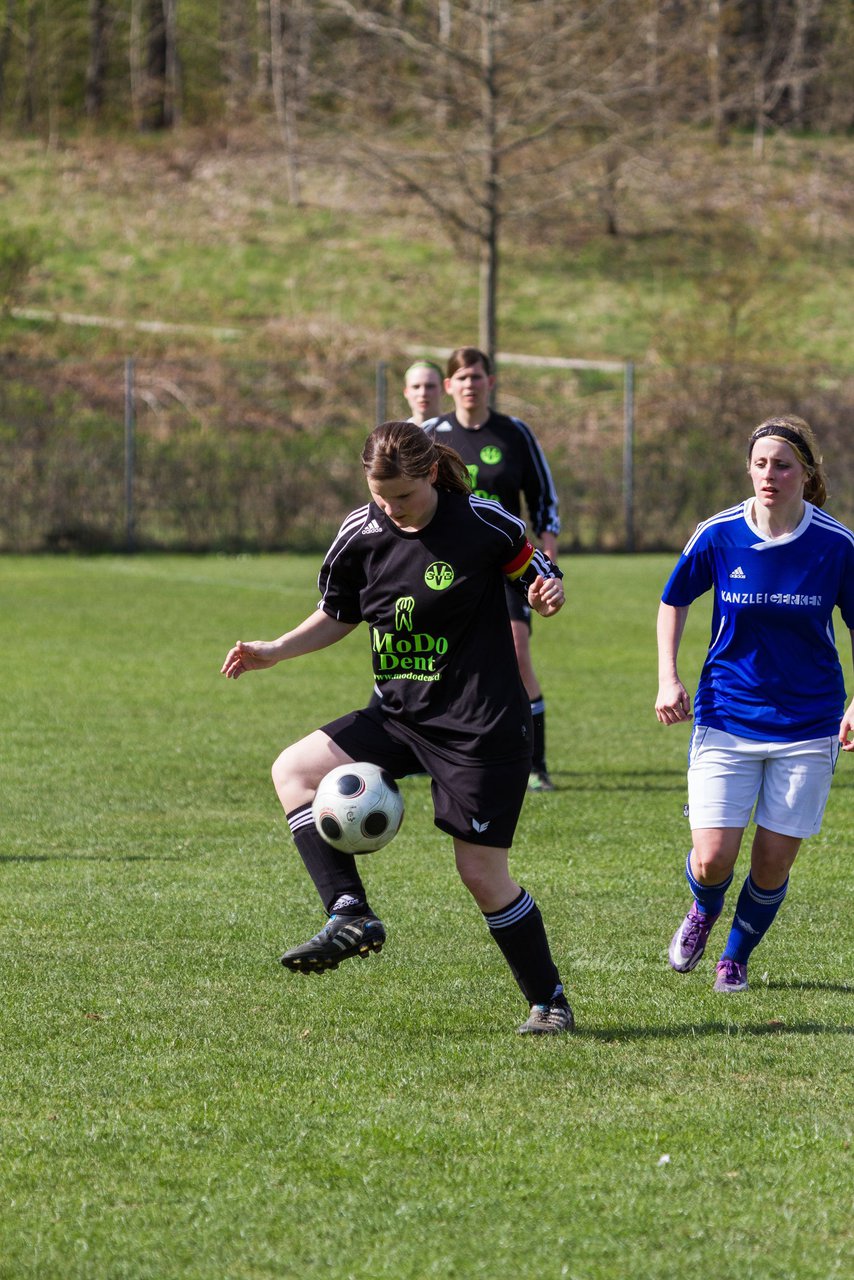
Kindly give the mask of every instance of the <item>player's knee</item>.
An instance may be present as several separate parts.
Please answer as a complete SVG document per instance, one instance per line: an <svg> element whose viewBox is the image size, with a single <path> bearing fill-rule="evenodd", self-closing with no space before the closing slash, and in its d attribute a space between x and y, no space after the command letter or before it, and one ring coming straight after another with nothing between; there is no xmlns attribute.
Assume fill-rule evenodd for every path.
<svg viewBox="0 0 854 1280"><path fill-rule="evenodd" d="M695 845L692 855L692 872L701 884L716 884L727 878L732 868L733 857L730 851L716 846L698 849Z"/></svg>
<svg viewBox="0 0 854 1280"><path fill-rule="evenodd" d="M281 752L272 765L271 772L273 783L277 792L280 796L287 788L288 782L293 778L293 766L290 757L290 747Z"/></svg>

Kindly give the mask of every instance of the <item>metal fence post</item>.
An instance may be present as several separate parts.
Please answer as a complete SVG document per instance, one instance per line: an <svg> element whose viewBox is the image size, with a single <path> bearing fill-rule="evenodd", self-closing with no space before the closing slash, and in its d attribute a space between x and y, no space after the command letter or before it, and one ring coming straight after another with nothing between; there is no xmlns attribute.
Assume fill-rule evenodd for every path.
<svg viewBox="0 0 854 1280"><path fill-rule="evenodd" d="M134 498L135 462L135 398L134 394L135 364L132 356L125 359L124 380L124 432L125 454L125 551L132 552L135 548L135 521Z"/></svg>

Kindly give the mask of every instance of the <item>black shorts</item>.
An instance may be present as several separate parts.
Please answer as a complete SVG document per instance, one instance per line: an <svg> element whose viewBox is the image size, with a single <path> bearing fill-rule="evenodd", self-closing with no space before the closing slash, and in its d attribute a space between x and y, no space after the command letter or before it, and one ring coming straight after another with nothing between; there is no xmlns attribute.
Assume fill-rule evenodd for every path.
<svg viewBox="0 0 854 1280"><path fill-rule="evenodd" d="M431 777L435 824L440 830L473 844L501 848L510 848L525 797L530 767L529 757L509 762L450 762L421 739L414 743L400 732L399 727L376 706L352 712L321 727L322 731L355 761L370 761L385 769L396 778L424 771Z"/></svg>
<svg viewBox="0 0 854 1280"><path fill-rule="evenodd" d="M505 592L508 610L511 621L521 621L526 623L529 631L531 631L531 617L532 611L525 598L513 587L505 581Z"/></svg>

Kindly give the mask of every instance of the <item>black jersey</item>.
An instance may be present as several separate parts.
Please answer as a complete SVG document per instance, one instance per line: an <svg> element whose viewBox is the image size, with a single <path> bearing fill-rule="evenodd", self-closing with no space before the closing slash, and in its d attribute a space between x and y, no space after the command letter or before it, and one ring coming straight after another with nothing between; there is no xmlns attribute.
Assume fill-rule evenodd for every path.
<svg viewBox="0 0 854 1280"><path fill-rule="evenodd" d="M522 515L520 495L524 493L531 528L537 537L547 532L557 535L560 531L557 495L547 461L531 429L519 419L491 411L481 427L474 429L463 428L455 414L442 415L425 422L424 427L436 442L450 446L460 455L469 472L475 494L498 502L514 515Z"/></svg>
<svg viewBox="0 0 854 1280"><path fill-rule="evenodd" d="M530 704L520 680L504 595L505 580L515 581L523 591L538 573L546 577L561 576L560 571L527 540L524 523L494 502L439 490L437 510L427 526L416 532L403 532L372 502L348 515L325 558L319 577L320 609L344 623L368 623L375 680L382 692L382 707L405 734L426 740L449 759L519 759L530 752Z"/></svg>

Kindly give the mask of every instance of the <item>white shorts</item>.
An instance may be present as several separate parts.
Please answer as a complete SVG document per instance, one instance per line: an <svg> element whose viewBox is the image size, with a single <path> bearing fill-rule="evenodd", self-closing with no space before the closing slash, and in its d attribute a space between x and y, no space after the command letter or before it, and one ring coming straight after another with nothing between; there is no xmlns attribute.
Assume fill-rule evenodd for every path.
<svg viewBox="0 0 854 1280"><path fill-rule="evenodd" d="M755 807L754 822L770 831L802 839L819 833L841 744L835 736L799 742L761 742L743 738L709 727L696 725L690 742L688 775L689 817L692 829L711 828L746 828Z"/></svg>

